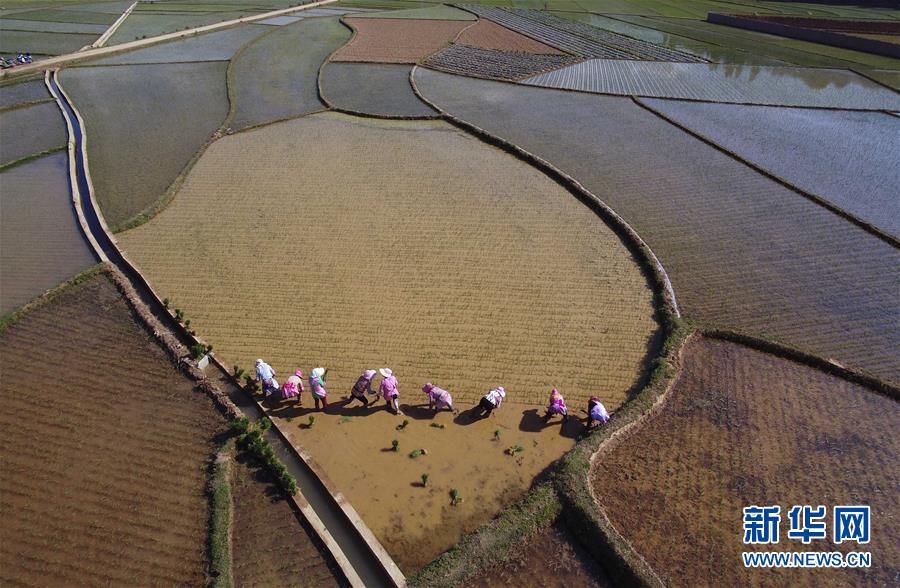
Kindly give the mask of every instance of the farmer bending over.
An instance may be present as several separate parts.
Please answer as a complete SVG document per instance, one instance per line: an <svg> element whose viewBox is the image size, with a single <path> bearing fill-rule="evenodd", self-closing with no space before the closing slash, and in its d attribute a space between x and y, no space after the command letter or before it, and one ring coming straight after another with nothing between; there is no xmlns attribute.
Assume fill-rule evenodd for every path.
<svg viewBox="0 0 900 588"><path fill-rule="evenodd" d="M476 410L479 415L490 416L493 410L499 408L507 393L503 387L497 387L497 388L490 390L481 400Z"/></svg>
<svg viewBox="0 0 900 588"><path fill-rule="evenodd" d="M593 428L597 426L606 424L611 417L597 396L592 396L589 401L588 406L588 427Z"/></svg>
<svg viewBox="0 0 900 588"><path fill-rule="evenodd" d="M286 380L282 389L282 401L285 401L291 398L296 398L299 405L302 406L302 392L304 392L303 377L304 377L302 372L299 368L295 373Z"/></svg>
<svg viewBox="0 0 900 588"><path fill-rule="evenodd" d="M320 367L312 369L309 380L312 395L317 411L328 407L327 398L327 391L325 387L325 379L327 372L326 368ZM319 407L321 402L322 408Z"/></svg>
<svg viewBox="0 0 900 588"><path fill-rule="evenodd" d="M439 410L446 409L455 413L452 398L449 392L443 389L437 387L430 383L426 383L421 390L428 396L429 402L429 408L434 410L436 414Z"/></svg>
<svg viewBox="0 0 900 588"><path fill-rule="evenodd" d="M378 371L382 377L380 385L380 391L389 409L392 408L397 415L402 415L399 405L399 395L398 382L391 369L387 368L383 368Z"/></svg>
<svg viewBox="0 0 900 588"><path fill-rule="evenodd" d="M257 359L255 364L256 370L256 381L262 383L262 388L265 395L267 397L273 393L274 391L279 389L279 385L274 377L276 373L272 367L261 359Z"/></svg>
<svg viewBox="0 0 900 588"><path fill-rule="evenodd" d="M555 388L551 391L549 404L544 419L545 423L547 421L555 415L561 415L565 423L568 419L568 411L563 397L559 391Z"/></svg>
<svg viewBox="0 0 900 588"><path fill-rule="evenodd" d="M352 389L350 398L345 406L349 405L355 399L361 401L365 407L368 407L369 403L366 393L373 395L377 393L372 389L372 382L377 372L374 370L366 370L357 380Z"/></svg>

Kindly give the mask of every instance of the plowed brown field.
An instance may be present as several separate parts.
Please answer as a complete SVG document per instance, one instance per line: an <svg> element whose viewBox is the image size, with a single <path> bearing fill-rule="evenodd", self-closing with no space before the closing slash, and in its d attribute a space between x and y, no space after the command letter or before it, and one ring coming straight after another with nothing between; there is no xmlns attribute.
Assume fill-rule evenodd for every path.
<svg viewBox="0 0 900 588"><path fill-rule="evenodd" d="M458 42L470 46L493 50L523 52L539 54L565 54L555 48L530 38L490 21L482 19L472 26L464 30L458 38Z"/></svg>
<svg viewBox="0 0 900 588"><path fill-rule="evenodd" d="M334 54L332 61L345 61L396 63L415 63L425 58L448 44L465 28L472 25L471 21L370 18L348 18L343 19L355 29L355 34L351 40Z"/></svg>
<svg viewBox="0 0 900 588"><path fill-rule="evenodd" d="M223 421L205 395L193 391L192 383L174 370L163 351L134 321L123 299L107 278L101 276L65 292L48 305L30 313L0 335L0 395L4 403L0 425L0 584L43 586L106 585L201 585L204 581L207 528L206 469L212 450L212 438L222 429Z"/></svg>
<svg viewBox="0 0 900 588"><path fill-rule="evenodd" d="M627 438L597 456L592 476L595 495L615 527L670 585L771 586L799 586L892 585L900 572L900 532L894 522L900 513L900 496L896 491L900 466L900 442L895 434L900 424L898 402L817 370L735 344L718 340L699 339L688 342L679 379L662 409ZM769 549L781 551L871 551L871 569L787 570L750 570L743 567L740 552L766 549L742 544L742 508L751 505L781 505L781 542ZM836 545L831 542L831 518L833 505L871 505L872 528L871 543L861 546L853 542ZM796 504L827 505L827 538L808 545L787 538L789 509Z"/></svg>
<svg viewBox="0 0 900 588"><path fill-rule="evenodd" d="M236 586L314 586L318 588L342 585L339 573L317 538L302 524L268 471L241 456L232 465L232 493L234 505L233 534L233 573Z"/></svg>

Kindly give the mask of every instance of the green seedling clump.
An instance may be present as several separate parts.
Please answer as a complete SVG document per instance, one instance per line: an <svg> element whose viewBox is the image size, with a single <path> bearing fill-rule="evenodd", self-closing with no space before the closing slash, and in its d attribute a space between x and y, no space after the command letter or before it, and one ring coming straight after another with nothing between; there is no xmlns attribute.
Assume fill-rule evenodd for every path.
<svg viewBox="0 0 900 588"><path fill-rule="evenodd" d="M427 451L424 449L416 449L411 452L410 451L409 457L413 459L423 455L427 455Z"/></svg>
<svg viewBox="0 0 900 588"><path fill-rule="evenodd" d="M421 479L423 487L427 487L428 483L429 475L428 473L425 473L421 474Z"/></svg>
<svg viewBox="0 0 900 588"><path fill-rule="evenodd" d="M493 438L495 441L499 441L501 436L501 431L498 429L496 429L493 434Z"/></svg>
<svg viewBox="0 0 900 588"><path fill-rule="evenodd" d="M396 430L401 431L405 429L409 424L410 421L408 419L404 419L402 423L401 424L396 426Z"/></svg>
<svg viewBox="0 0 900 588"><path fill-rule="evenodd" d="M348 416L342 416L339 421L339 424L347 423L352 421L352 417Z"/></svg>
<svg viewBox="0 0 900 588"><path fill-rule="evenodd" d="M430 427L434 428L443 429L445 428L445 425L443 424L436 423L432 423L431 422Z"/></svg>
<svg viewBox="0 0 900 588"><path fill-rule="evenodd" d="M395 452L397 452L399 447L399 441L395 439L391 441L392 450Z"/></svg>
<svg viewBox="0 0 900 588"><path fill-rule="evenodd" d="M451 500L451 506L455 506L461 503L464 500L460 496L458 489L452 488L449 493Z"/></svg>
<svg viewBox="0 0 900 588"><path fill-rule="evenodd" d="M520 445L516 445L509 447L506 451L507 454L511 456L524 451L524 448Z"/></svg>
<svg viewBox="0 0 900 588"><path fill-rule="evenodd" d="M309 428L311 428L313 427L315 423L316 417L311 415L310 417L309 415L308 424Z"/></svg>

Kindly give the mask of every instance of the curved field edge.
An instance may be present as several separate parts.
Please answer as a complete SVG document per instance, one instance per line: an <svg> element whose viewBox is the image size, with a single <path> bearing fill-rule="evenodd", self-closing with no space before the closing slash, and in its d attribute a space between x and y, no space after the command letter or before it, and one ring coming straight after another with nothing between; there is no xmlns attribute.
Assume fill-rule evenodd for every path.
<svg viewBox="0 0 900 588"><path fill-rule="evenodd" d="M676 319L670 327L663 345L663 351L645 387L615 414L606 425L580 442L548 469L525 496L493 521L465 537L456 545L410 578L410 586L459 586L498 563L504 562L541 529L559 516L614 580L625 585L662 587L664 583L649 564L615 528L595 500L589 477L593 461L615 440L630 433L662 408L679 375L681 352L691 339L703 337L733 342L783 359L790 360L865 387L900 402L900 389L859 371L848 369L800 350L734 331L699 328L687 321Z"/></svg>
<svg viewBox="0 0 900 588"><path fill-rule="evenodd" d="M365 112L349 108L345 106L339 106L329 100L323 87L323 83L324 71L329 64L339 65L342 63L355 65L355 62L331 62L329 55L329 59L322 63L318 70L316 86L320 101L332 110L354 116L365 118L370 118L392 120L433 120L442 119L439 113L416 115L379 113L375 112ZM412 84L412 69L410 69L409 77L407 75L407 83ZM386 64L372 63L373 66L386 65L394 65L392 64ZM428 105L423 102L423 104L427 109ZM415 99L420 99L417 94Z"/></svg>

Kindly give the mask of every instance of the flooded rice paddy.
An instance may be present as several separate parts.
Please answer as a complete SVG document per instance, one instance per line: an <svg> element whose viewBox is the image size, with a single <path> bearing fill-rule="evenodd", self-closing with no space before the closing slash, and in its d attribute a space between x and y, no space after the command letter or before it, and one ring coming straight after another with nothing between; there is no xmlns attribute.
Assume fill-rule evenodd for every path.
<svg viewBox="0 0 900 588"><path fill-rule="evenodd" d="M95 258L81 232L71 202L68 181L68 156L62 152L24 163L0 173L0 315L10 312L95 263Z"/></svg>
<svg viewBox="0 0 900 588"><path fill-rule="evenodd" d="M373 64L332 62L324 66L321 75L321 90L326 100L337 108L381 116L422 117L436 116L436 112L419 99L413 92L409 79L411 66L399 64Z"/></svg>
<svg viewBox="0 0 900 588"><path fill-rule="evenodd" d="M890 522L900 510L896 487L900 444L893 433L900 424L900 410L895 400L815 369L728 342L698 338L687 343L679 378L662 410L638 427L636 432L596 457L593 478L594 494L616 528L668 584L687 586L702 584L738 586L805 586L886 585L897 577L900 534ZM884 521L864 550L872 553L873 567L811 574L806 570L767 570L765 574L742 567L740 552L748 550L742 542L740 512L747 505L781 505L783 514L793 505L807 503L811 495L828 508L829 528L833 505L870 504L873 521ZM791 541L791 551L821 550L823 543L807 545ZM858 547L855 543L829 544L827 548L846 552Z"/></svg>
<svg viewBox="0 0 900 588"><path fill-rule="evenodd" d="M900 335L895 328L898 318L896 283L900 274L900 254L894 247L804 197L763 176L626 99L565 92L470 79L419 69L415 80L425 96L447 110L546 159L575 178L624 217L647 242L668 271L683 311L688 317L772 337L895 381L900 380Z"/></svg>
<svg viewBox="0 0 900 588"><path fill-rule="evenodd" d="M850 71L726 64L702 64L593 59L524 80L523 84L605 94L630 95L751 104L864 109L872 110L893 109L900 107L900 95L875 82Z"/></svg>
<svg viewBox="0 0 900 588"><path fill-rule="evenodd" d="M85 63L92 66L158 63L171 63L230 60L243 45L262 34L271 31L267 27L255 24L249 24L186 38L123 53Z"/></svg>
<svg viewBox="0 0 900 588"><path fill-rule="evenodd" d="M0 109L12 108L18 105L46 100L50 100L51 96L47 90L42 78L0 86Z"/></svg>
<svg viewBox="0 0 900 588"><path fill-rule="evenodd" d="M352 33L335 18L315 18L285 26L260 38L245 48L232 63L232 73L234 98L229 126L238 129L325 109L319 98L316 86L319 69L331 53L350 39ZM266 67L258 66L265 61Z"/></svg>
<svg viewBox="0 0 900 588"><path fill-rule="evenodd" d="M697 103L648 99L643 102L680 124L795 186L821 197L883 231L900 239L900 120L885 113L802 109Z"/></svg>
<svg viewBox="0 0 900 588"><path fill-rule="evenodd" d="M85 120L86 143L95 194L106 221L113 230L157 202L191 159L225 120L229 108L225 80L226 62L202 62L192 63L69 68L61 72L59 81Z"/></svg>
<svg viewBox="0 0 900 588"><path fill-rule="evenodd" d="M0 112L0 166L5 165L28 156L64 146L67 140L65 123L55 102L47 102Z"/></svg>

